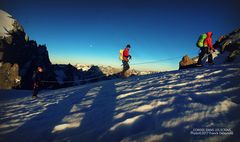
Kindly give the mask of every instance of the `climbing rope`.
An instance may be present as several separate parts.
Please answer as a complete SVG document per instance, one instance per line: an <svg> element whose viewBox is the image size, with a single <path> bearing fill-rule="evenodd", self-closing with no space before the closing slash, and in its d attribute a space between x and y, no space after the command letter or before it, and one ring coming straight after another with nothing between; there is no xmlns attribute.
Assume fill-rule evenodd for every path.
<svg viewBox="0 0 240 142"><path fill-rule="evenodd" d="M130 64L130 65L134 66L135 65L148 64L156 63L164 61L173 60L178 58L182 58L184 56L178 56L176 57L168 58L164 59L154 60L155 61L142 62Z"/></svg>
<svg viewBox="0 0 240 142"><path fill-rule="evenodd" d="M101 75L101 76L91 78L78 80L68 81L48 81L44 80L40 82L47 83L77 83L90 81L103 78L103 77L107 77L105 75Z"/></svg>
<svg viewBox="0 0 240 142"><path fill-rule="evenodd" d="M131 65L135 65L148 64L155 63L163 61L172 60L177 58L181 58L179 57L172 57L174 58L170 58L158 60L145 62L142 62L130 64ZM182 57L182 56L181 55L181 57Z"/></svg>

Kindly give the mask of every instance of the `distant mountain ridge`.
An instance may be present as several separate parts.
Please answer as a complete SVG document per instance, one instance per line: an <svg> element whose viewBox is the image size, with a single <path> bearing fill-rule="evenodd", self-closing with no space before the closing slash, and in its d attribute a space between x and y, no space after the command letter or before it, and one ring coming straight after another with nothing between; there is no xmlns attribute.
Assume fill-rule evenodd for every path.
<svg viewBox="0 0 240 142"><path fill-rule="evenodd" d="M78 70L87 71L93 66L98 66L99 68L103 73L104 74L107 76L116 74L122 71L123 70L119 68L115 68L110 66L94 65L80 64L76 64L75 66ZM140 71L133 69L130 68L128 72L128 74L129 76L134 75L143 75L155 73L157 72L151 71Z"/></svg>

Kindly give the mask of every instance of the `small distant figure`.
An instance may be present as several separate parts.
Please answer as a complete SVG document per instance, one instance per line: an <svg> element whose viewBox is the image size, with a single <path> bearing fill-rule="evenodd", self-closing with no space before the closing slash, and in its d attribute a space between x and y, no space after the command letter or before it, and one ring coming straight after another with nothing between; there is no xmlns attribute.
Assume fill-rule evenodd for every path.
<svg viewBox="0 0 240 142"><path fill-rule="evenodd" d="M133 58L131 56L130 54L129 56L129 51L131 47L130 44L128 44L123 51L122 56L123 69L121 73L122 77L126 77L126 71L130 68L129 63L128 65L129 59Z"/></svg>
<svg viewBox="0 0 240 142"><path fill-rule="evenodd" d="M212 51L213 52L215 52L215 49L213 48L212 41L212 32L208 32L205 34L201 35L201 36L197 44L201 51L199 54L199 58L197 64L197 66L202 66L202 59L206 53L207 55L208 53L208 63L210 64L214 64L213 61Z"/></svg>
<svg viewBox="0 0 240 142"><path fill-rule="evenodd" d="M42 79L42 74L43 70L42 67L38 67L36 73L35 71L32 78L33 80L33 89L32 96L33 98L37 98L38 90L39 92L40 83Z"/></svg>

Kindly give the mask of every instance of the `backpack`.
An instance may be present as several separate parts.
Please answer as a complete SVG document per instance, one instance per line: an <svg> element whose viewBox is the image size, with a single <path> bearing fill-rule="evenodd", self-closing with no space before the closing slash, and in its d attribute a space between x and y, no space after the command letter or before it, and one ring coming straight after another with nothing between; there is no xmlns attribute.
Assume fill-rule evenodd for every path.
<svg viewBox="0 0 240 142"><path fill-rule="evenodd" d="M199 38L198 37L197 46L198 47L200 48L205 47L204 44L205 39L207 38L207 34L201 34Z"/></svg>
<svg viewBox="0 0 240 142"><path fill-rule="evenodd" d="M125 51L121 49L120 51L119 58L121 60L123 60L123 51Z"/></svg>

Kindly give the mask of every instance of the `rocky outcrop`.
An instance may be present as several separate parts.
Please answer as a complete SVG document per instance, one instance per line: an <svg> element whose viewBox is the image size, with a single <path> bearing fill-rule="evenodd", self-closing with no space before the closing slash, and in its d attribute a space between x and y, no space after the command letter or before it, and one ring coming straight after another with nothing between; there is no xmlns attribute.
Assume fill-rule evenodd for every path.
<svg viewBox="0 0 240 142"><path fill-rule="evenodd" d="M239 58L240 54L240 29L237 29L227 35L221 36L218 40L214 45L215 48L219 48L219 49L221 53L228 52L229 54L225 60L227 62L231 62L235 60L237 58Z"/></svg>
<svg viewBox="0 0 240 142"><path fill-rule="evenodd" d="M52 80L46 80L52 82L53 81L54 82L47 85L52 87L50 88L58 88L67 87L75 85L77 85L77 80L79 80L78 70L73 66L70 64L66 65L62 64L54 64L56 65L52 65L52 69L54 70L54 75L51 76L54 76Z"/></svg>
<svg viewBox="0 0 240 142"><path fill-rule="evenodd" d="M187 55L185 55L179 63L179 69L183 69L196 67L196 62Z"/></svg>
<svg viewBox="0 0 240 142"><path fill-rule="evenodd" d="M19 75L19 68L18 64L15 64L5 63L1 65L0 70L0 75L1 73L0 80L0 89L10 89L14 87L19 87L21 79L21 77Z"/></svg>
<svg viewBox="0 0 240 142"><path fill-rule="evenodd" d="M100 69L98 66L91 66L88 70L84 70L78 69L70 64L66 65L62 64L61 65L57 64L56 65L52 65L55 75L56 81L50 81L52 85L47 85L50 86L52 87L50 88L58 88L67 87L71 86L84 84L94 82L103 80L110 79L110 76L106 76Z"/></svg>
<svg viewBox="0 0 240 142"><path fill-rule="evenodd" d="M0 88L5 89L9 89L19 87L25 89L30 89L32 86L32 75L36 68L40 66L45 70L45 74L50 74L47 72L51 72L51 62L50 62L46 45L38 45L36 41L32 40L29 40L29 38L20 24L8 14L0 9L0 14L1 18L6 21L1 21L3 24L0 25L0 30L1 28L0 35L0 62L2 65L0 68L0 72L8 71L8 73L1 74L0 83ZM15 80L19 80L17 84L15 83L9 83ZM6 79L11 81L7 81L6 83Z"/></svg>

